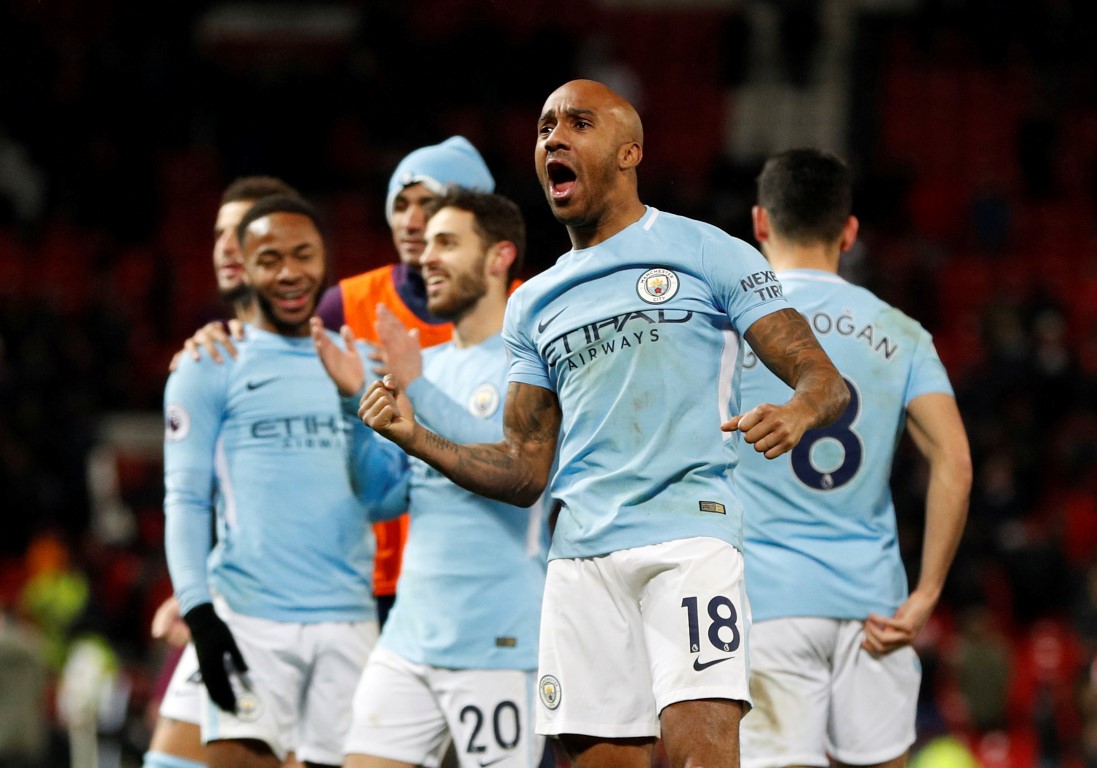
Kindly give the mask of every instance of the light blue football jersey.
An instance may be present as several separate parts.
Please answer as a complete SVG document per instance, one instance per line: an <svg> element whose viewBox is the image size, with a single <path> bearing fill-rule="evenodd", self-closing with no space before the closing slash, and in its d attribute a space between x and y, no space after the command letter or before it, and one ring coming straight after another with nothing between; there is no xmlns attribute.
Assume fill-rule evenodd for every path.
<svg viewBox="0 0 1097 768"><path fill-rule="evenodd" d="M389 499L392 513L408 509L410 522L397 589L398 598L381 633L380 645L415 663L454 669L535 669L548 539L545 502L524 509L474 494L456 485L421 460L411 459L405 504ZM456 442L498 442L502 437L503 399L506 385L507 357L501 337L496 335L477 345L458 349L452 342L425 350L423 373L408 389L418 420L434 431Z"/></svg>
<svg viewBox="0 0 1097 768"><path fill-rule="evenodd" d="M860 620L872 612L891 615L907 596L907 584L898 546L895 515L889 485L892 460L905 424L906 407L915 398L926 393L953 393L929 334L914 320L868 292L831 273L812 270L780 271L787 298L807 319L823 347L850 386L851 399L844 414L831 426L807 432L795 450L771 461L745 446L735 480L744 504L746 582L755 620L803 616ZM744 411L760 403L785 401L791 391L749 352L744 365L742 392Z"/></svg>
<svg viewBox="0 0 1097 768"><path fill-rule="evenodd" d="M550 269L524 283L509 300L503 334L512 357L509 380L555 391L563 413L557 467L551 482L551 495L562 503L549 557L587 557L689 537L709 536L742 546L741 506L734 493L730 475L737 462L737 441L719 428L738 408L743 333L760 317L788 307L775 274L756 249L714 227L649 207L640 220L598 245L568 252Z"/></svg>
<svg viewBox="0 0 1097 768"><path fill-rule="evenodd" d="M368 428L345 415L336 387L323 369L310 338L290 338L248 326L237 358L218 365L204 355L199 362L185 356L165 387L165 477L166 551L174 588L184 612L211 599L211 587L239 614L289 622L361 621L377 618L372 589L373 536L353 484L383 483L398 465L395 448L370 440ZM211 515L215 515L217 540L211 552Z"/></svg>

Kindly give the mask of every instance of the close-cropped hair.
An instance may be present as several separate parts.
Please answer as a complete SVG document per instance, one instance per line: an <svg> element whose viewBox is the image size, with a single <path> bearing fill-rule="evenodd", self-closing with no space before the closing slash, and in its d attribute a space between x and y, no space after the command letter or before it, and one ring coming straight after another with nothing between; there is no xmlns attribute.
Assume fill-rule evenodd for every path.
<svg viewBox="0 0 1097 768"><path fill-rule="evenodd" d="M300 197L300 193L296 189L280 179L272 176L257 175L238 178L231 183L223 192L220 205L247 200L255 201L274 195L288 195Z"/></svg>
<svg viewBox="0 0 1097 768"><path fill-rule="evenodd" d="M428 218L444 208L451 207L473 214L474 230L480 238L485 249L499 242L512 242L516 249L516 256L508 271L507 278L509 282L519 275L523 265L526 246L526 228L521 211L513 201L501 195L471 190L466 188L449 186L444 194L432 200L426 207Z"/></svg>
<svg viewBox="0 0 1097 768"><path fill-rule="evenodd" d="M839 238L852 211L853 175L848 165L834 154L813 148L800 148L783 152L769 159L757 179L757 203L768 212L770 224L775 233L791 241L804 243L831 242Z"/></svg>
<svg viewBox="0 0 1097 768"><path fill-rule="evenodd" d="M243 249L248 226L257 220L276 213L289 213L298 214L308 217L313 223L321 237L321 241L326 243L325 230L316 208L303 198L297 195L279 194L262 198L247 211L241 220L236 231L238 241Z"/></svg>

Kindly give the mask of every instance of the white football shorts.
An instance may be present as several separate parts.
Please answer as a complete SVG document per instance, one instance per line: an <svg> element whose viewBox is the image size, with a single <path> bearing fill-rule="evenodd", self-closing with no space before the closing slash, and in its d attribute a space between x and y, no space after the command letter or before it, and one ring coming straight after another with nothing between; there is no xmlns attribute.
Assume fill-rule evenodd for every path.
<svg viewBox="0 0 1097 768"><path fill-rule="evenodd" d="M292 750L299 761L341 765L355 687L379 635L377 621L305 623L278 622L234 613L221 599L214 602L218 613L229 627L249 669L245 675L232 677L237 703L237 713L226 713L210 700L203 685L203 742L227 739L258 739L268 744L281 761Z"/></svg>
<svg viewBox="0 0 1097 768"><path fill-rule="evenodd" d="M200 725L202 720L204 686L202 682L195 650L193 644L188 643L178 660L158 711L161 717L193 724Z"/></svg>
<svg viewBox="0 0 1097 768"><path fill-rule="evenodd" d="M747 638L750 625L750 609L743 583L743 559L738 549L715 538L698 537L624 550L593 558L553 559L548 566L540 636L537 731L545 735L578 734L609 738L658 737L660 712L668 705L681 701L713 698L744 701L749 707Z"/></svg>
<svg viewBox="0 0 1097 768"><path fill-rule="evenodd" d="M534 671L495 669L446 669L411 662L383 647L372 652L354 696L353 721L346 743L345 753L368 755L434 768L438 768L451 736L461 768L537 768L544 749L544 739L533 732L532 714L535 691Z"/></svg>
<svg viewBox="0 0 1097 768"><path fill-rule="evenodd" d="M753 626L751 640L751 689L756 709L742 720L740 733L743 768L780 768L788 765L829 766L828 754L843 763L865 765L886 762L904 753L915 741L915 714L921 678L920 661L910 646L879 657L861 649L864 622L810 617L797 617L762 621Z"/></svg>

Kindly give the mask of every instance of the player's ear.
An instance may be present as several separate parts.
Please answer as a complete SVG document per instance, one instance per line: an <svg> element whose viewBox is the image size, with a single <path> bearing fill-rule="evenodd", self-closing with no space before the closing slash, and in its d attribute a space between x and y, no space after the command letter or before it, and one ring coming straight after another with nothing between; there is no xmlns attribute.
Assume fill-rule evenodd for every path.
<svg viewBox="0 0 1097 768"><path fill-rule="evenodd" d="M622 144L618 152L620 170L626 170L634 168L641 162L643 153L641 145L637 142L632 141Z"/></svg>
<svg viewBox="0 0 1097 768"><path fill-rule="evenodd" d="M759 205L754 205L751 210L752 216L753 228L755 240L760 243L766 242L770 236L770 225L768 211Z"/></svg>
<svg viewBox="0 0 1097 768"><path fill-rule="evenodd" d="M517 257L517 247L512 241L501 241L494 244L489 248L487 261L489 274L506 276L511 266Z"/></svg>
<svg viewBox="0 0 1097 768"><path fill-rule="evenodd" d="M855 216L850 215L843 227L840 242L840 252L845 253L854 245L859 231L859 221Z"/></svg>

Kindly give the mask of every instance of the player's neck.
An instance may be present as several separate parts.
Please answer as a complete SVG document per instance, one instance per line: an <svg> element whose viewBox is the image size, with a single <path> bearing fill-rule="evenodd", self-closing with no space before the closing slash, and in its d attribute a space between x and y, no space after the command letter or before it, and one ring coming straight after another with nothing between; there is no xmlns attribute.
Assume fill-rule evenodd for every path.
<svg viewBox="0 0 1097 768"><path fill-rule="evenodd" d="M630 197L619 203L611 203L597 220L587 225L568 226L568 232L574 249L582 249L595 246L612 237L641 219L646 211L646 206L636 197Z"/></svg>
<svg viewBox="0 0 1097 768"><path fill-rule="evenodd" d="M254 321L256 314L256 305L253 297L249 295L245 298L237 301L233 303L235 318L242 323L249 323Z"/></svg>
<svg viewBox="0 0 1097 768"><path fill-rule="evenodd" d="M806 245L787 243L783 243L778 247L771 246L764 249L765 254L773 269L778 272L797 269L808 269L829 272L837 274L838 270L840 251L837 246L818 244Z"/></svg>
<svg viewBox="0 0 1097 768"><path fill-rule="evenodd" d="M498 290L493 286L481 299L462 316L454 320L453 340L455 347L462 348L474 346L499 333L502 328L506 302L505 292Z"/></svg>

